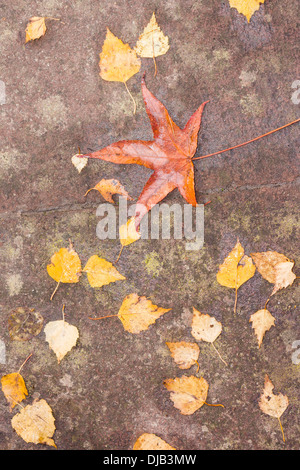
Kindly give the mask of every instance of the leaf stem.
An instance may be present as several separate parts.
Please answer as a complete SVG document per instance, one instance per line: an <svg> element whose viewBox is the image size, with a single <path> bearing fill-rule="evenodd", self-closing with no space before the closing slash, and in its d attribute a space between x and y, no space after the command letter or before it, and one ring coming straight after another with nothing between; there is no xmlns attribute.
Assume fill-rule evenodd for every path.
<svg viewBox="0 0 300 470"><path fill-rule="evenodd" d="M115 262L115 265L119 260L121 255L124 247L124 245L122 245L119 253L117 258Z"/></svg>
<svg viewBox="0 0 300 470"><path fill-rule="evenodd" d="M214 406L219 407L217 406L225 408L223 404L210 404L205 401L204 404L206 404L208 406Z"/></svg>
<svg viewBox="0 0 300 470"><path fill-rule="evenodd" d="M250 143L258 140L271 134L283 129L300 121L300 118L297 119L285 125L268 132L255 138L248 141L229 148L216 152L202 156L198 157L192 158L192 160L197 160L206 158L226 152L246 145Z"/></svg>
<svg viewBox="0 0 300 470"><path fill-rule="evenodd" d="M32 355L34 353L31 353L25 360L20 367L18 371L19 374L21 370L25 364L29 359Z"/></svg>
<svg viewBox="0 0 300 470"><path fill-rule="evenodd" d="M279 423L283 438L284 443L285 442L285 438L283 429L280 418L279 416L278 419Z"/></svg>
<svg viewBox="0 0 300 470"><path fill-rule="evenodd" d="M50 300L51 302L59 286L61 281L58 281L58 282L55 289L52 294L50 298Z"/></svg>
<svg viewBox="0 0 300 470"><path fill-rule="evenodd" d="M228 365L224 359L222 357L219 352L216 348L212 342L211 344L212 346L215 350L222 362L227 366L228 366Z"/></svg>
<svg viewBox="0 0 300 470"><path fill-rule="evenodd" d="M134 109L133 114L136 114L136 103L133 96L132 95L129 89L128 88L127 84L125 81L124 84L128 93L132 100L134 105Z"/></svg>

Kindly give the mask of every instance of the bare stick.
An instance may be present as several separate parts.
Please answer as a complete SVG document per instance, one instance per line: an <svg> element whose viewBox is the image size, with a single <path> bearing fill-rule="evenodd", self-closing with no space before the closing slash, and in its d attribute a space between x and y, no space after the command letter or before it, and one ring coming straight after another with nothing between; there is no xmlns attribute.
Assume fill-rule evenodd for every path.
<svg viewBox="0 0 300 470"><path fill-rule="evenodd" d="M25 360L21 366L20 367L18 371L19 374L21 370L25 364L32 355L34 353L31 353Z"/></svg>
<svg viewBox="0 0 300 470"><path fill-rule="evenodd" d="M283 438L284 443L285 442L285 438L283 429L280 418L278 416L278 419L280 426Z"/></svg>
<svg viewBox="0 0 300 470"><path fill-rule="evenodd" d="M60 280L57 284L55 289L52 294L50 298L50 300L51 302L59 286L61 281Z"/></svg>
<svg viewBox="0 0 300 470"><path fill-rule="evenodd" d="M134 109L133 114L137 113L136 112L136 103L134 99L134 98L129 90L126 82L124 82L124 84L128 93L130 96L134 104Z"/></svg>
<svg viewBox="0 0 300 470"><path fill-rule="evenodd" d="M124 246L123 244L120 250L119 254L115 262L115 265L119 260L122 252L123 250Z"/></svg>
<svg viewBox="0 0 300 470"><path fill-rule="evenodd" d="M212 342L211 344L213 348L214 348L217 353L219 357L226 366L228 366L228 365L224 359L222 357Z"/></svg>
<svg viewBox="0 0 300 470"><path fill-rule="evenodd" d="M206 404L208 406L216 406L219 407L217 406L222 407L224 408L224 405L222 404L209 404L206 402L203 403Z"/></svg>

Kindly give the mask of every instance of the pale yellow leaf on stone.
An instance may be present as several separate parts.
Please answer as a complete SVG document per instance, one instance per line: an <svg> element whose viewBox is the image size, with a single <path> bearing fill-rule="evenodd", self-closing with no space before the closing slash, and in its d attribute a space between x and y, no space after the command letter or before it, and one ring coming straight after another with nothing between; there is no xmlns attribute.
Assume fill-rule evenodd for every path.
<svg viewBox="0 0 300 470"><path fill-rule="evenodd" d="M55 424L54 426L55 419L53 416L51 408L45 400L43 399L35 402L31 405L27 405L21 412L14 416L11 421L12 426L20 437L27 443L42 444L46 444L50 446L56 447L55 443L52 437L55 431Z"/></svg>
<svg viewBox="0 0 300 470"><path fill-rule="evenodd" d="M81 154L75 154L71 159L73 165L74 165L78 172L79 174L84 169L87 164L89 159L86 157L82 157L78 156Z"/></svg>
<svg viewBox="0 0 300 470"><path fill-rule="evenodd" d="M104 259L96 255L92 255L89 259L83 271L87 273L88 280L90 285L94 288L103 286L119 280L125 280L126 278L118 272L116 268L111 263Z"/></svg>
<svg viewBox="0 0 300 470"><path fill-rule="evenodd" d="M248 23L249 23L252 16L260 7L260 4L264 3L265 0L229 0L230 6L237 9L239 13L243 14L247 19Z"/></svg>
<svg viewBox="0 0 300 470"><path fill-rule="evenodd" d="M144 433L138 438L133 447L133 450L153 450L157 451L164 450L176 450L175 448L171 446L159 437L154 434L146 433Z"/></svg>
<svg viewBox="0 0 300 470"><path fill-rule="evenodd" d="M177 377L174 379L168 379L164 381L164 385L170 393L170 399L174 402L174 407L180 410L181 414L186 415L190 415L192 414L201 407L202 407L206 400L208 391L209 385L204 378L200 378L193 376L182 376L181 378Z"/></svg>
<svg viewBox="0 0 300 470"><path fill-rule="evenodd" d="M260 347L264 336L266 332L267 331L273 326L275 325L275 319L267 309L262 309L256 312L257 313L252 314L249 321L252 322L252 327L254 330L258 340L258 347Z"/></svg>
<svg viewBox="0 0 300 470"><path fill-rule="evenodd" d="M287 287L292 284L296 278L296 276L292 271L294 264L294 262L290 260L284 255L280 253L273 251L268 251L266 252L251 253L251 256L257 268L257 269L264 279L273 284L274 284L274 288L272 294L273 295L279 290Z"/></svg>
<svg viewBox="0 0 300 470"><path fill-rule="evenodd" d="M126 296L119 311L118 316L122 323L125 330L136 335L142 331L147 330L150 325L155 323L156 320L165 313L172 309L161 308L155 305L149 300L145 297L139 297L137 294L133 293Z"/></svg>
<svg viewBox="0 0 300 470"><path fill-rule="evenodd" d="M289 402L288 397L280 393L276 395L273 392L274 387L267 374L265 377L264 389L262 394L260 398L259 405L260 408L264 413L276 418L280 418L288 406Z"/></svg>
<svg viewBox="0 0 300 470"><path fill-rule="evenodd" d="M147 58L151 58L160 56L166 53L169 49L169 45L168 36L165 36L158 25L156 19L154 12L149 23L145 28L143 32L140 36L135 47L136 52L139 56Z"/></svg>
<svg viewBox="0 0 300 470"><path fill-rule="evenodd" d="M188 369L195 364L196 364L199 356L200 350L199 346L195 343L190 343L183 341L180 342L166 342L166 346L167 345L171 353L171 355L175 362L179 367L181 369Z"/></svg>
<svg viewBox="0 0 300 470"><path fill-rule="evenodd" d="M244 249L238 240L236 244L233 249L225 259L223 263L219 266L219 270L217 274L217 281L222 285L231 288L237 289L254 275L255 271L255 266L252 262L252 259L244 254Z"/></svg>
<svg viewBox="0 0 300 470"><path fill-rule="evenodd" d="M44 332L46 336L46 340L49 344L50 349L52 349L56 355L59 364L65 356L76 344L77 340L79 337L79 333L77 328L63 320L49 322L45 327Z"/></svg>
<svg viewBox="0 0 300 470"><path fill-rule="evenodd" d="M221 333L222 329L222 324L213 317L207 314L203 314L194 308L193 309L192 330L192 334L196 340L201 341L205 341L211 343L213 343L216 339Z"/></svg>

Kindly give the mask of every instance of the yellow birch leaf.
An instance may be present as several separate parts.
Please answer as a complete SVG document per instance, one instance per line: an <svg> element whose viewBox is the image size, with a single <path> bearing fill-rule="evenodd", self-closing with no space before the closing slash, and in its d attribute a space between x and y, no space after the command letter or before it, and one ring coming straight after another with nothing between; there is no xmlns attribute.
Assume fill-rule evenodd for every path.
<svg viewBox="0 0 300 470"><path fill-rule="evenodd" d="M118 272L116 268L109 262L103 259L96 255L92 255L89 259L83 271L87 273L88 280L90 285L94 288L103 286L119 280L125 280L126 278Z"/></svg>
<svg viewBox="0 0 300 470"><path fill-rule="evenodd" d="M131 217L127 222L126 224L120 226L119 231L119 235L120 241L122 246L126 246L140 239L141 235L136 229L135 224L135 217Z"/></svg>
<svg viewBox="0 0 300 470"><path fill-rule="evenodd" d="M73 165L74 165L78 172L79 174L84 169L87 164L89 159L86 157L80 157L80 154L75 154L71 159Z"/></svg>
<svg viewBox="0 0 300 470"><path fill-rule="evenodd" d="M109 81L117 81L125 83L130 78L134 75L139 72L141 64L140 60L133 49L131 49L129 45L124 43L107 29L107 33L100 56L100 75L102 79Z"/></svg>
<svg viewBox="0 0 300 470"><path fill-rule="evenodd" d="M12 426L20 437L27 443L42 444L46 444L50 446L56 447L56 446L52 437L55 431L55 424L54 426L55 419L52 413L52 409L44 399L35 402L31 405L28 405L22 409L20 413L16 414L11 421Z"/></svg>
<svg viewBox="0 0 300 470"><path fill-rule="evenodd" d="M189 369L192 365L196 364L199 356L200 350L199 346L195 343L190 343L182 341L180 342L166 342L166 346L167 345L171 353L171 355L175 362L179 367L181 369Z"/></svg>
<svg viewBox="0 0 300 470"><path fill-rule="evenodd" d="M271 327L275 325L275 319L267 309L262 309L256 312L257 313L252 314L249 321L252 322L252 327L254 330L258 340L258 347L260 348L263 338L265 334Z"/></svg>
<svg viewBox="0 0 300 470"><path fill-rule="evenodd" d="M138 438L133 447L133 450L154 450L158 451L163 450L176 450L175 448L171 446L159 437L154 434L146 433L144 433Z"/></svg>
<svg viewBox="0 0 300 470"><path fill-rule="evenodd" d="M123 186L118 180L114 179L102 179L96 186L88 190L85 195L87 195L89 191L93 190L97 190L103 197L105 200L111 203L115 203L111 195L118 194L125 197L126 199L131 200L133 199L128 193Z"/></svg>
<svg viewBox="0 0 300 470"><path fill-rule="evenodd" d="M261 394L259 402L259 406L262 412L270 416L278 419L284 442L285 442L285 438L280 418L289 405L289 401L287 396L280 393L276 395L273 392L274 386L267 375L265 375L265 380L263 393Z"/></svg>
<svg viewBox="0 0 300 470"><path fill-rule="evenodd" d="M257 268L257 269L264 279L275 285L271 295L273 295L279 290L287 287L292 284L296 278L296 276L292 271L294 264L294 262L290 260L284 255L280 253L273 251L266 251L268 252L252 253L251 252L251 256Z"/></svg>
<svg viewBox="0 0 300 470"><path fill-rule="evenodd" d="M197 410L202 407L206 400L208 391L209 385L204 378L198 378L194 376L186 377L188 376L181 376L183 377L172 379L168 379L164 381L164 385L170 393L171 391L170 398L174 403L174 407L180 410L181 414L186 415L191 415Z"/></svg>
<svg viewBox="0 0 300 470"><path fill-rule="evenodd" d="M15 405L16 405L25 399L28 393L23 377L17 372L15 373L7 374L1 378L2 390L10 406L11 412Z"/></svg>
<svg viewBox="0 0 300 470"><path fill-rule="evenodd" d="M248 23L249 23L252 16L255 12L255 11L259 10L260 6L260 4L264 3L265 0L229 0L229 1L231 8L235 8L239 11L238 12L246 16Z"/></svg>
<svg viewBox="0 0 300 470"><path fill-rule="evenodd" d="M50 276L57 282L68 283L78 283L81 270L81 263L78 255L73 248L71 243L69 248L62 248L51 257L51 264L47 265L47 271Z"/></svg>
<svg viewBox="0 0 300 470"><path fill-rule="evenodd" d="M217 337L221 334L222 328L222 324L213 317L207 314L203 314L194 308L193 309L192 330L192 334L196 340L200 341L204 341L208 342L213 343Z"/></svg>
<svg viewBox="0 0 300 470"><path fill-rule="evenodd" d="M256 269L252 262L251 258L245 255L244 254L244 250L242 246L238 240L237 243L233 249L225 259L223 263L219 267L219 271L217 274L217 281L222 285L231 288L237 289L254 275Z"/></svg>
<svg viewBox="0 0 300 470"><path fill-rule="evenodd" d="M52 349L56 355L59 364L64 357L76 344L77 340L79 337L79 333L77 328L63 320L49 322L45 327L44 332L46 336L46 340L49 344L50 349Z"/></svg>
<svg viewBox="0 0 300 470"><path fill-rule="evenodd" d="M122 323L125 330L133 334L137 334L144 330L147 330L150 325L155 323L156 320L165 313L171 310L158 307L145 297L139 297L137 294L133 293L126 296L118 313L118 316Z"/></svg>
<svg viewBox="0 0 300 470"><path fill-rule="evenodd" d="M140 36L135 47L135 51L139 56L147 58L153 58L155 65L155 75L156 73L156 68L155 57L163 55L169 50L169 45L168 36L165 36L158 25L154 13L153 14L149 23L145 28L143 32Z"/></svg>
<svg viewBox="0 0 300 470"><path fill-rule="evenodd" d="M27 27L25 31L26 35L25 42L26 43L29 41L37 39L44 35L46 31L45 17L31 17L27 25Z"/></svg>

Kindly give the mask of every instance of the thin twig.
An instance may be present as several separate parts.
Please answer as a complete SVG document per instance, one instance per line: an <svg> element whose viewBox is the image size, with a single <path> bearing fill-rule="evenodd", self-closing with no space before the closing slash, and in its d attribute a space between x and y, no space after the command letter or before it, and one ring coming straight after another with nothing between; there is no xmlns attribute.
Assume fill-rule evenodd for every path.
<svg viewBox="0 0 300 470"><path fill-rule="evenodd" d="M215 350L222 361L227 367L228 365L224 359L222 357L219 352L216 348L212 342L211 344L212 346Z"/></svg>
<svg viewBox="0 0 300 470"><path fill-rule="evenodd" d="M133 114L137 113L136 112L136 103L133 96L132 95L129 89L128 88L127 84L125 81L124 84L128 93L130 96L134 104L134 109Z"/></svg>
<svg viewBox="0 0 300 470"><path fill-rule="evenodd" d="M225 408L223 404L209 404L206 402L203 403L206 404L208 406L214 406L219 407L217 406Z"/></svg>
<svg viewBox="0 0 300 470"><path fill-rule="evenodd" d="M283 429L280 418L279 416L278 419L280 426L283 438L284 443L285 442L285 438Z"/></svg>
<svg viewBox="0 0 300 470"><path fill-rule="evenodd" d="M124 247L124 245L122 245L119 253L117 258L115 262L115 265L119 260L121 255Z"/></svg>
<svg viewBox="0 0 300 470"><path fill-rule="evenodd" d="M20 367L18 371L19 375L20 373L20 372L23 367L28 360L32 355L34 353L31 353L25 360L21 366Z"/></svg>
<svg viewBox="0 0 300 470"><path fill-rule="evenodd" d="M50 298L50 300L51 302L59 286L61 281L58 281L58 282L55 289L52 294Z"/></svg>

